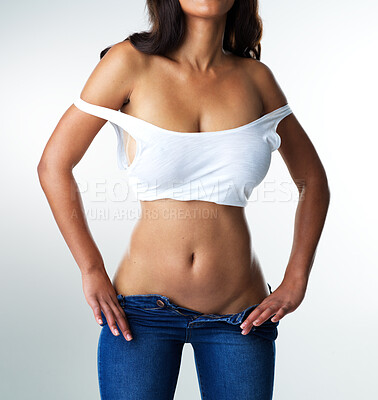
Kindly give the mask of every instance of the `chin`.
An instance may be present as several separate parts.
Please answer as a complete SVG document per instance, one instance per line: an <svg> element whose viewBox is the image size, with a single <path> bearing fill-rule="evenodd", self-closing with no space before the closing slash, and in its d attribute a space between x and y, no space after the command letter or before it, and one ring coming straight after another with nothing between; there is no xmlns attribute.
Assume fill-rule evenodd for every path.
<svg viewBox="0 0 378 400"><path fill-rule="evenodd" d="M192 16L204 18L212 18L221 16L227 13L232 7L235 1L236 0L179 0L182 9L185 14Z"/></svg>

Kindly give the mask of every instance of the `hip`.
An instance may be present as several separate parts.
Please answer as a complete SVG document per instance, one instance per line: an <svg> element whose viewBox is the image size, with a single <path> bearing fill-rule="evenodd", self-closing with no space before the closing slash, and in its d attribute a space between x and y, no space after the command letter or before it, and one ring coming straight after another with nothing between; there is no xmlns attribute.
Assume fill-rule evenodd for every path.
<svg viewBox="0 0 378 400"><path fill-rule="evenodd" d="M273 322L269 319L259 326L253 326L250 332L246 335L242 335L240 325L259 304L251 304L239 312L223 314L211 313L206 314L194 309L183 307L172 301L169 297L159 294L152 294L132 295L117 295L117 299L125 314L132 330L134 327L133 337L137 337L137 330L140 334L147 333L151 333L155 334L159 329L163 333L167 334L175 332L177 339L181 339L182 343L187 343L197 336L194 331L199 328L207 328L214 333L225 333L224 341L232 337L227 332L237 332L240 337L254 336L273 341L277 338L279 321ZM103 327L107 325L106 318L102 312L103 323ZM272 293L270 284L266 282L269 293ZM124 340L121 335L116 339Z"/></svg>

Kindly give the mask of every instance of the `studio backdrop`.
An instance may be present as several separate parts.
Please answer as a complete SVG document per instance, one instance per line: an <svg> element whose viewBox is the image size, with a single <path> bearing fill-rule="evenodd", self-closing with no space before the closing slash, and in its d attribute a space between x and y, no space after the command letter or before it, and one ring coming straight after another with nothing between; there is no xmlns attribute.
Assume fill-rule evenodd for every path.
<svg viewBox="0 0 378 400"><path fill-rule="evenodd" d="M378 255L376 251L378 221L376 208L377 154L377 60L378 32L376 28L377 2L343 0L308 2L297 0L264 0L259 3L264 26L261 60L271 68L287 97L292 109L315 146L327 172L331 194L331 203L311 274L305 299L297 310L282 319L276 344L277 354L275 396L277 400L376 399L377 319ZM1 55L1 229L1 265L0 398L5 400L99 400L96 365L96 348L100 329L83 295L80 272L59 231L38 180L37 168L44 146L61 117L79 94L90 73L98 62L101 49L125 39L129 34L148 28L144 1L82 1L50 2L41 0L29 1L2 2L0 7ZM108 274L113 276L140 212L139 207L118 183L123 181L116 159L117 140L113 127L106 123L73 173L79 185L90 229L103 257ZM269 172L250 200L246 212L254 243L264 268L264 274L274 290L281 282L292 245L295 211L298 201L297 190L279 153L274 151ZM200 395L191 346L185 345L175 399L184 400L200 399Z"/></svg>

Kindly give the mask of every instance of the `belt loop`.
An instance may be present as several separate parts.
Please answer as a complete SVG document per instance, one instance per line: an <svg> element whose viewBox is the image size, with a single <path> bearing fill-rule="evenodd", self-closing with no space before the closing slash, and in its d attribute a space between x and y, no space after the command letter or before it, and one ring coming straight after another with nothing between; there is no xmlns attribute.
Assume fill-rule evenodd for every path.
<svg viewBox="0 0 378 400"><path fill-rule="evenodd" d="M117 294L117 298L119 302L121 307L124 307L125 305L125 300L123 296L124 295L119 294L118 296Z"/></svg>

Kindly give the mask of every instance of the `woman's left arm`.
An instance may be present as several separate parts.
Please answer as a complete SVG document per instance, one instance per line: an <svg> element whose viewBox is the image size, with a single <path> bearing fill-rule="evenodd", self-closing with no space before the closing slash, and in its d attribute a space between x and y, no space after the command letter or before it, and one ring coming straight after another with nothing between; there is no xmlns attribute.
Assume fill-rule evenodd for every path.
<svg viewBox="0 0 378 400"><path fill-rule="evenodd" d="M310 273L314 260L318 243L324 226L330 200L330 191L325 170L317 153L311 141L293 113L283 119L278 125L277 132L281 138L281 143L279 151L299 192L299 202L296 210L293 243L287 267L282 282L276 290L262 301L251 313L241 326L246 329L242 333L247 334L253 325L258 326L275 314L271 320L275 322L281 319L287 314L295 310L301 303L304 297ZM286 99L269 69L265 69L265 75L269 75L265 82L267 93L276 93L275 101L281 102Z"/></svg>

